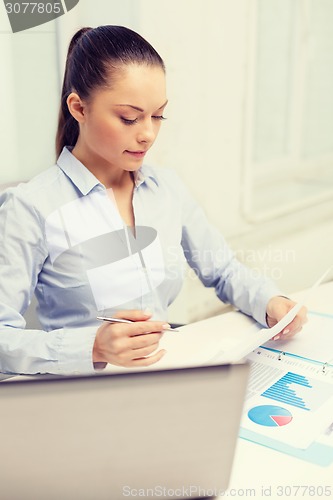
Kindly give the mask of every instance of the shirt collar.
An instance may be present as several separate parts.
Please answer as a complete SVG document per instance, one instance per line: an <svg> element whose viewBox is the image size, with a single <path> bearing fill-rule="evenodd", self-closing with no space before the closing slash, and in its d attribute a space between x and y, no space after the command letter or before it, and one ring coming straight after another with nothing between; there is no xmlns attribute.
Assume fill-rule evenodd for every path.
<svg viewBox="0 0 333 500"><path fill-rule="evenodd" d="M65 146L62 151L57 161L57 164L79 190L83 195L87 195L94 188L99 185L104 188L104 185L79 161L71 152L72 147ZM144 183L153 189L158 185L158 181L154 169L144 164L138 171L134 172L134 182L137 189Z"/></svg>
<svg viewBox="0 0 333 500"><path fill-rule="evenodd" d="M70 152L71 147L65 146L62 151L57 161L57 164L66 175L80 191L83 195L87 195L92 189L98 185L102 186L98 179Z"/></svg>
<svg viewBox="0 0 333 500"><path fill-rule="evenodd" d="M138 171L134 172L134 179L135 187L138 188L144 183L149 187L153 189L157 187L158 185L158 180L154 171L151 167L146 165L142 165L140 169Z"/></svg>

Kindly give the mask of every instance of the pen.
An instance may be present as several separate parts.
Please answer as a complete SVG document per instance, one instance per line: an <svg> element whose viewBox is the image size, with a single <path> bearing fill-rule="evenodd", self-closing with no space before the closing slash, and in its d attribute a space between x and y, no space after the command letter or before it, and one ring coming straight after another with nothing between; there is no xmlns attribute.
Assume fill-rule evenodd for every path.
<svg viewBox="0 0 333 500"><path fill-rule="evenodd" d="M124 319L116 318L111 317L97 316L97 319L101 321L106 321L112 323L125 323L130 324L128 323L133 323L133 321ZM163 331L166 331L179 332L179 330L172 328L168 328Z"/></svg>

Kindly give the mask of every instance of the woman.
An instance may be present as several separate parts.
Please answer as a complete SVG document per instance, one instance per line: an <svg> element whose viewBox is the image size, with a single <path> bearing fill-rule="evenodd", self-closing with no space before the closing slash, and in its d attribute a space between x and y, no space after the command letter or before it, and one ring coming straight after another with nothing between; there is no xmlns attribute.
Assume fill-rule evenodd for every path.
<svg viewBox="0 0 333 500"><path fill-rule="evenodd" d="M136 33L124 27L103 26L93 29L84 27L74 35L69 48L62 92L57 139L58 163L27 183L6 191L1 197L0 226L3 242L0 252L0 368L3 372L26 373L88 373L109 363L129 367L147 366L160 360L165 351L158 349L160 337L169 326L165 321L168 306L175 298L181 286L185 261L189 263L206 286L214 287L219 298L231 303L263 324L273 326L295 303L281 296L272 282L251 277L251 271L237 261L221 235L208 223L202 210L191 197L186 188L172 171L142 165L145 155L157 138L167 103L164 63L152 46ZM23 315L34 292L37 296L42 330L26 330ZM304 308L282 333L291 335L300 330L305 320ZM98 324L97 315L110 315L133 321L129 324Z"/></svg>

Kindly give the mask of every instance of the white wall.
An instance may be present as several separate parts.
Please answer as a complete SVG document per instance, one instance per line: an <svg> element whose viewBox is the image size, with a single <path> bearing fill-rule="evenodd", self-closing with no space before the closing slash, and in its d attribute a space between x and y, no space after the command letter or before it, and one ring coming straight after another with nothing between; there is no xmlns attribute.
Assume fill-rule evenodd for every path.
<svg viewBox="0 0 333 500"><path fill-rule="evenodd" d="M166 2L155 0L80 0L78 6L56 22L60 44L59 60L62 66L70 36L83 25L122 24L138 31L152 43L166 61L169 103L166 113L168 120L163 124L160 138L147 159L151 163L174 168L186 182L205 209L209 217L227 237L241 259L275 279L286 294L308 286L333 262L333 201L263 223L248 223L242 211L242 186L244 163L244 121L248 63L249 5L254 0L170 0ZM190 274L179 297L171 309L170 320L186 322L218 312L222 308L211 290L204 289ZM52 93L44 105L53 107L57 97L52 80ZM37 83L42 86L46 80L40 79Z"/></svg>
<svg viewBox="0 0 333 500"><path fill-rule="evenodd" d="M8 19L5 14L4 6L0 5L0 130L1 155L0 183L29 179L43 169L55 162L55 136L59 94L59 84L56 49L55 23L51 22L33 29L12 34Z"/></svg>

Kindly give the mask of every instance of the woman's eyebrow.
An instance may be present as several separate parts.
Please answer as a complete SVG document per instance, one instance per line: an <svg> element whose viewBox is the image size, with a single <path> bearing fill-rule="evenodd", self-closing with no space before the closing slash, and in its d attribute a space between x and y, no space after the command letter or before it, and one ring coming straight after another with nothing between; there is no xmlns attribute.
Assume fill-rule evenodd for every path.
<svg viewBox="0 0 333 500"><path fill-rule="evenodd" d="M168 103L168 100L166 100L166 102L159 108L157 109L160 110L165 107Z"/></svg>
<svg viewBox="0 0 333 500"><path fill-rule="evenodd" d="M144 112L145 111L141 108L130 104L116 104L116 106L129 107L140 112ZM168 99L159 109L158 107L158 111L165 107L168 102Z"/></svg>

